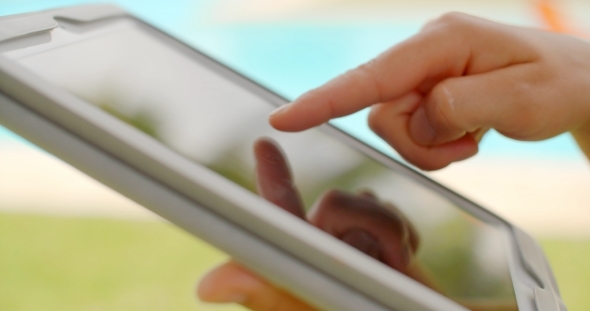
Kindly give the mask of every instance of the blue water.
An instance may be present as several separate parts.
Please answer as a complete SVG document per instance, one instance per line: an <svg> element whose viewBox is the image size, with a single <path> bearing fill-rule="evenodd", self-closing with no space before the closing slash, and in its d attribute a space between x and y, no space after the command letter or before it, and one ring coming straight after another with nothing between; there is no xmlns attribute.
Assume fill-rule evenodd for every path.
<svg viewBox="0 0 590 311"><path fill-rule="evenodd" d="M215 58L282 95L291 99L341 73L370 59L393 44L406 38L418 31L420 25L372 23L332 24L307 24L289 23L221 25L211 22L211 0L192 1L176 0L172 6L170 1L121 0L111 1L207 53ZM483 139L479 154L502 157L569 158L580 157L580 152L571 137L566 134L543 142L527 143L512 141L492 131ZM0 0L0 15L14 14L76 4L91 3L95 1ZM366 124L366 110L355 115L333 121L336 125L345 129L379 149L389 153L389 147L369 130ZM9 140L25 141L7 130L0 127L0 144Z"/></svg>

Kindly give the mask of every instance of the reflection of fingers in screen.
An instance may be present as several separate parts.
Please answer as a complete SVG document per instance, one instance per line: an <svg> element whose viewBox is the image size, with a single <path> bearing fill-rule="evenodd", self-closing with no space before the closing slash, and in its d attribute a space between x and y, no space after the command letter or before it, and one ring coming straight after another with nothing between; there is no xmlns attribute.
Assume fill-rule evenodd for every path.
<svg viewBox="0 0 590 311"><path fill-rule="evenodd" d="M434 283L423 271L415 257L418 246L418 234L414 227L402 213L392 203L382 202L371 190L364 190L354 194L334 189L328 190L318 197L306 218L303 204L293 178L290 166L287 158L276 141L266 137L257 139L254 143L254 154L256 161L256 176L259 194L270 202L296 216L308 221L315 226L379 261L397 270L434 289Z"/></svg>
<svg viewBox="0 0 590 311"><path fill-rule="evenodd" d="M319 196L307 214L293 177L288 159L276 141L266 137L255 140L253 148L256 165L256 177L259 194L270 202L298 217L308 221L313 225L373 258L406 275L446 296L444 289L438 284L434 277L416 256L419 246L420 237L415 227L401 211L390 202L382 202L373 191L365 188L354 194L335 189L329 189ZM514 302L509 299L475 300L458 301L472 310L515 310Z"/></svg>

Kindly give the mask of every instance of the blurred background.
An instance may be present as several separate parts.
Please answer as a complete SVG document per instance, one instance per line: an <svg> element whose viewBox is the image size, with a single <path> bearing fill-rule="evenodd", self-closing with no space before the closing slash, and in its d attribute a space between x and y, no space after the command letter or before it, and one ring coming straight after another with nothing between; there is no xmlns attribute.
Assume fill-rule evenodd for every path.
<svg viewBox="0 0 590 311"><path fill-rule="evenodd" d="M86 176L0 126L0 310L204 310L209 311L242 310L234 306L212 306L195 301L193 292L196 281L203 272L227 258L224 254L168 224L146 210ZM182 0L178 1L123 0L111 1L207 53L266 86L291 99L339 74L368 60L390 46L417 32L424 23L448 11L460 11L507 23L568 33L582 37L590 33L590 2L579 0L498 0L494 1L440 0ZM568 134L544 142L528 143L510 141L493 132L484 137L479 156L428 175L503 216L540 240L554 268L564 299L571 310L586 310L590 302L590 184L589 164ZM91 2L60 0L56 1L0 0L0 16ZM336 122L358 122L363 119L347 119Z"/></svg>

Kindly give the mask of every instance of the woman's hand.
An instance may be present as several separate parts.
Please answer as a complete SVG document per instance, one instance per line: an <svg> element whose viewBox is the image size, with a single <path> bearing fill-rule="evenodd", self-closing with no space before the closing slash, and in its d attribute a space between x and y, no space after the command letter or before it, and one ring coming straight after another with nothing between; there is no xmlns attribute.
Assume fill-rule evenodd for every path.
<svg viewBox="0 0 590 311"><path fill-rule="evenodd" d="M293 182L288 162L277 145L272 140L262 138L255 142L254 151L257 164L256 170L259 194L267 200L312 224L391 267L429 286L433 286L427 278L423 276L418 265L413 258L419 244L419 238L412 224L392 204L380 202L376 196L368 191L352 194L336 190L327 191L316 202L307 217L297 189ZM275 287L235 262L231 261L215 269L203 278L198 288L198 295L202 300L212 302L232 302L241 304L254 311L303 311L315 309L281 289Z"/></svg>
<svg viewBox="0 0 590 311"><path fill-rule="evenodd" d="M283 131L301 131L321 124L331 119L353 113L367 107L372 107L369 122L371 129L393 147L408 161L425 170L441 169L453 162L468 158L477 153L479 140L488 129L493 128L505 136L521 140L539 140L549 138L570 130L586 153L590 156L590 43L572 37L536 30L504 25L459 13L451 13L427 24L420 33L388 50L373 60L336 78L324 85L305 94L291 104L282 107L271 115L270 122L276 128Z"/></svg>

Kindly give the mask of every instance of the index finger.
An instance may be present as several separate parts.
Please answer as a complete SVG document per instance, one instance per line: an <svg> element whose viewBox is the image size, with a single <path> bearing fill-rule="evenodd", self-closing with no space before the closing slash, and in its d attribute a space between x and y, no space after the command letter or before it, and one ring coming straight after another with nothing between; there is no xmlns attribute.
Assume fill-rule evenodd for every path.
<svg viewBox="0 0 590 311"><path fill-rule="evenodd" d="M439 63L441 57L440 47L437 43L429 44L431 48L421 48L425 39L421 36L417 36L390 49L372 60L335 78L327 83L303 95L290 104L282 107L273 112L270 117L270 124L278 130L287 131L300 131L323 124L331 119L351 114L377 103L391 100L400 97L416 88L428 75L431 67ZM438 53L432 53L435 46Z"/></svg>
<svg viewBox="0 0 590 311"><path fill-rule="evenodd" d="M501 25L462 14L448 14L428 26L419 34L391 48L371 61L341 75L322 86L303 95L295 101L276 110L270 117L271 125L281 131L300 131L323 124L331 119L351 114L377 103L392 101L414 91L427 92L439 82L447 78L471 74L481 73L504 67L521 60L523 52L520 44L508 44L505 35L497 36L505 31ZM478 30L484 29L485 36L479 35ZM496 55L492 59L487 55Z"/></svg>

